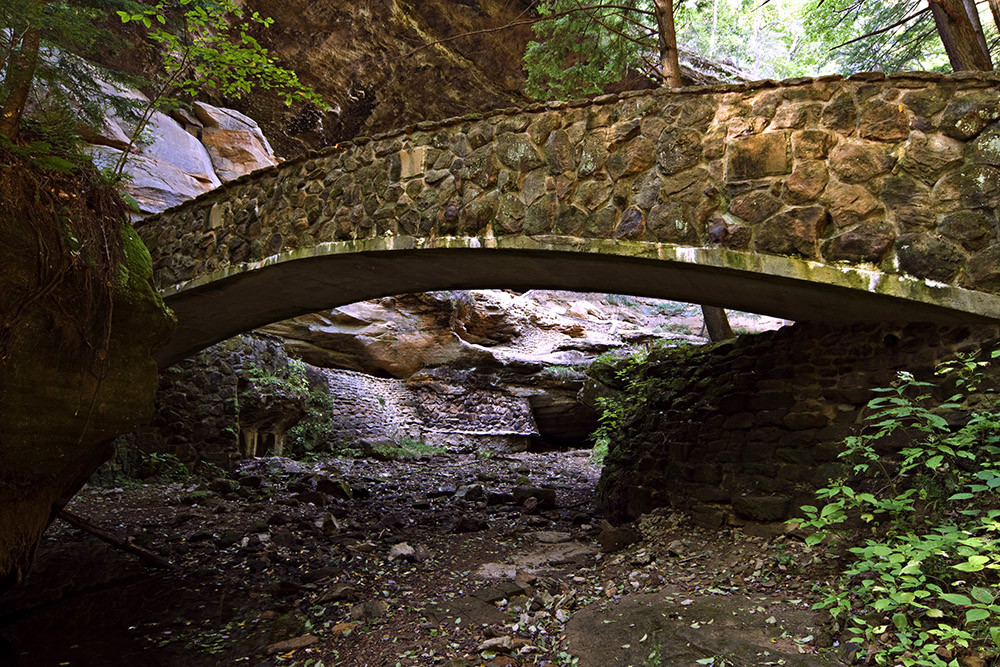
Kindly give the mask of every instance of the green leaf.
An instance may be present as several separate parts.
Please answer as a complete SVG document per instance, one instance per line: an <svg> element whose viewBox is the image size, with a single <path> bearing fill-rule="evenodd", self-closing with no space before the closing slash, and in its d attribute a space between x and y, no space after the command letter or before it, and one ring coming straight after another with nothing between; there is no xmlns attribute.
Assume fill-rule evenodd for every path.
<svg viewBox="0 0 1000 667"><path fill-rule="evenodd" d="M962 606L969 606L973 604L972 600L965 595L952 593L943 593L938 596L944 600L952 604Z"/></svg>
<svg viewBox="0 0 1000 667"><path fill-rule="evenodd" d="M990 560L988 556L974 555L968 557L967 562L952 566L954 569L965 572L976 572L981 571Z"/></svg>
<svg viewBox="0 0 1000 667"><path fill-rule="evenodd" d="M985 604L992 604L994 600L994 597L988 589L980 587L974 587L971 592L972 597L978 601Z"/></svg>
<svg viewBox="0 0 1000 667"><path fill-rule="evenodd" d="M970 623L989 618L991 615L988 610L980 608L974 608L976 609L971 609L966 612L966 622Z"/></svg>

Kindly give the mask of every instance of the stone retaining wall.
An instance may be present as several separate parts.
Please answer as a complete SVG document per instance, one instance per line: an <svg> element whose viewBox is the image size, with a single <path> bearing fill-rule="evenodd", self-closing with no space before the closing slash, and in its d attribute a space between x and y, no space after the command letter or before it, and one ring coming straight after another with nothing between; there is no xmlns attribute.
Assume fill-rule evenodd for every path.
<svg viewBox="0 0 1000 667"><path fill-rule="evenodd" d="M323 370L333 402L333 438L344 442L412 439L439 446L459 447L467 450L479 448L498 449L523 449L538 432L527 400L499 391L438 381L425 374L419 375L415 381L379 378L352 371Z"/></svg>
<svg viewBox="0 0 1000 667"><path fill-rule="evenodd" d="M902 369L931 379L935 364L1000 336L998 327L936 327L928 325L854 325L837 328L814 324L799 324L772 332L743 336L734 341L697 348L663 349L652 352L640 371L643 378L659 378L651 400L613 440L598 490L599 502L618 518L635 517L661 505L691 510L695 521L707 527L785 520L801 505L812 501L812 492L846 469L838 457L844 437L852 433L874 388L888 386ZM602 377L615 383L614 376L605 370Z"/></svg>
<svg viewBox="0 0 1000 667"><path fill-rule="evenodd" d="M257 335L243 335L215 345L161 372L156 402L156 413L150 423L119 439L119 452L115 465L128 471L138 464L135 456L136 452L171 454L187 464L206 462L228 469L246 454L248 445L256 448L255 454L273 453L276 446L279 450L285 431L302 416L305 405L305 394L274 383L256 382L251 377L271 376L277 379L287 379L289 359L278 341L272 337Z"/></svg>

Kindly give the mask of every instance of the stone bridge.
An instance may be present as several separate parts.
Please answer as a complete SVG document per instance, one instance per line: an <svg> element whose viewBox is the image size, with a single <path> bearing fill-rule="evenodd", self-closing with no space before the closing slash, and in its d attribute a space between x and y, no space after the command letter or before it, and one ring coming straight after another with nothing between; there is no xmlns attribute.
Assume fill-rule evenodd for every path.
<svg viewBox="0 0 1000 667"><path fill-rule="evenodd" d="M718 305L799 320L964 322L1000 319L1000 74L877 74L636 92L424 123L339 146L254 173L146 221L139 230L151 251L158 288L179 317L179 330L159 361L168 365L209 344L269 322L357 300L404 292L476 287L547 288L624 293Z"/></svg>

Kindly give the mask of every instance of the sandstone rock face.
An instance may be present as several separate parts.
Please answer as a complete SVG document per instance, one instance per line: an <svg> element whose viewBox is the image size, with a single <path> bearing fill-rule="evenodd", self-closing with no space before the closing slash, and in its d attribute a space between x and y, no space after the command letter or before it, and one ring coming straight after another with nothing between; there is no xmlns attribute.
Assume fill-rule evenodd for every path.
<svg viewBox="0 0 1000 667"><path fill-rule="evenodd" d="M98 296L94 298L94 267L74 265L64 241L66 219L27 214L36 193L20 190L10 182L30 166L5 164L3 190L13 198L20 195L23 206L0 206L0 307L6 325L0 340L0 588L23 579L39 539L53 516L75 494L111 450L111 439L148 419L153 407L157 368L150 352L165 342L173 323L152 287L148 253L131 227L123 227L124 255L114 268L116 277L109 285L99 276ZM58 185L65 193L84 189L79 183ZM82 206L71 209L70 224L78 224Z"/></svg>
<svg viewBox="0 0 1000 667"><path fill-rule="evenodd" d="M232 180L255 170L276 164L276 160L270 145L254 120L234 110L216 107L202 102L197 102L193 105L195 115L204 127L199 136L208 152L217 177L224 182Z"/></svg>
<svg viewBox="0 0 1000 667"><path fill-rule="evenodd" d="M348 374L329 381L341 398L345 438L352 430L364 437L381 437L462 430L461 424L446 424L450 414L461 414L480 439L489 421L473 417L475 412L455 407L484 388L514 397L528 408L533 425L519 425L515 432L541 446L581 446L596 426L594 410L578 401L583 369L600 353L625 345L638 345L655 338L669 337L700 342L701 312L684 304L618 297L537 290L519 294L507 291L473 290L408 295L358 303L264 327L264 331L282 338L289 350L311 364L408 381L383 381L396 388L380 398L386 402L376 419L357 406L380 403L368 387ZM429 386L454 398L436 412L425 399ZM780 321L767 318L752 320L733 315L736 326L769 327L780 325ZM499 433L524 420L510 419L496 427ZM360 386L352 403L351 395L354 384ZM398 425L386 430L383 425L391 422Z"/></svg>
<svg viewBox="0 0 1000 667"><path fill-rule="evenodd" d="M195 103L194 113L176 112L171 116L158 112L154 112L145 131L131 149L123 172L129 177L125 184L126 190L138 203L140 210L136 218L173 207L234 179L261 168L277 165L272 149L258 126L253 120L234 110L216 107L205 103ZM91 144L89 151L98 167L113 169L132 139L134 125L112 113L106 118L103 129L86 134L85 139ZM137 91L111 89L108 83L109 93L146 101Z"/></svg>

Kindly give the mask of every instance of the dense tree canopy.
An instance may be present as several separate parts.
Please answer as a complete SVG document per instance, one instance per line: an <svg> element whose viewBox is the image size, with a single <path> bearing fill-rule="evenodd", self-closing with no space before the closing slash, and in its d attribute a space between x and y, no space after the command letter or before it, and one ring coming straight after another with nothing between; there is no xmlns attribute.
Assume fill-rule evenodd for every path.
<svg viewBox="0 0 1000 667"><path fill-rule="evenodd" d="M750 79L870 71L934 70L967 69L950 60L941 41L945 36L939 14L958 17L964 8L975 12L971 22L982 29L982 44L995 62L1000 60L1000 39L996 30L1000 15L1000 0L943 0L929 4L928 0L904 0L889 3L860 0L680 0L676 2L677 44L684 50L731 66ZM538 98L563 98L598 92L632 71L660 80L656 3L652 0L541 0L536 7L543 20L535 24L536 41L530 44L524 57L529 76L529 93ZM976 69L989 69L981 60ZM968 35L959 38L969 43Z"/></svg>

